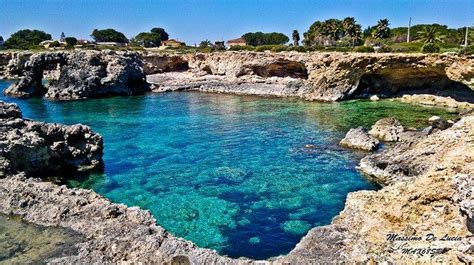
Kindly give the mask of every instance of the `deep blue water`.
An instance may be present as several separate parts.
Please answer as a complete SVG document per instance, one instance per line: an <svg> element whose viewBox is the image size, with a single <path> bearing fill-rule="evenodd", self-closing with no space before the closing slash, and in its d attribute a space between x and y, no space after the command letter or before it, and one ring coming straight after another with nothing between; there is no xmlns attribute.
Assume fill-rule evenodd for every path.
<svg viewBox="0 0 474 265"><path fill-rule="evenodd" d="M354 168L362 155L339 147L337 143L349 128L361 125L369 126L380 118L395 115L407 126L422 126L431 115L450 116L441 109L417 107L389 101L375 102L361 101L327 104L290 100L216 94L179 92L131 97L118 97L69 102L52 102L39 99L20 100L2 96L2 100L19 104L25 116L36 120L69 124L85 123L104 136L105 148L105 172L69 181L69 185L93 189L116 202L139 206L151 211L159 224L176 235L191 240L201 247L208 247L233 257L245 256L260 259L288 253L311 227L330 224L332 218L342 210L348 192L364 189L375 189L376 185L363 178ZM0 81L0 90L8 84Z"/></svg>

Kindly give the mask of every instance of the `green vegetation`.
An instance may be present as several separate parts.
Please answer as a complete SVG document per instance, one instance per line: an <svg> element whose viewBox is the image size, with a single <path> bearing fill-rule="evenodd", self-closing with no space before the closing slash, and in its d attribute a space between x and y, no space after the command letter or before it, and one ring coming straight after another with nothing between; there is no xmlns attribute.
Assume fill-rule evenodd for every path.
<svg viewBox="0 0 474 265"><path fill-rule="evenodd" d="M355 19L351 17L348 17L342 20L336 19L329 19L323 22L319 21L314 22L310 27L308 31L304 33L304 38L303 43L308 46L336 46L336 42L343 42L347 45L355 46L355 45L359 44L361 36L361 25L356 23Z"/></svg>
<svg viewBox="0 0 474 265"><path fill-rule="evenodd" d="M354 50L356 52L375 52L375 49L373 47L365 46L357 46L359 47L355 47Z"/></svg>
<svg viewBox="0 0 474 265"><path fill-rule="evenodd" d="M120 42L124 43L128 42L128 40L123 33L117 31L113 29L105 29L101 30L95 29L94 30L91 35L92 38L97 42Z"/></svg>
<svg viewBox="0 0 474 265"><path fill-rule="evenodd" d="M67 46L71 47L77 44L78 40L74 37L65 37L65 41L67 45Z"/></svg>
<svg viewBox="0 0 474 265"><path fill-rule="evenodd" d="M256 46L263 45L281 45L286 44L289 40L289 38L285 35L281 33L275 33L277 32L269 33L256 32L254 33L251 32L247 33L242 36L245 40L248 45Z"/></svg>
<svg viewBox="0 0 474 265"><path fill-rule="evenodd" d="M421 29L421 30L417 32L416 37L417 35L417 41L423 42L426 43L443 43L446 37L438 27L430 26L426 26Z"/></svg>
<svg viewBox="0 0 474 265"><path fill-rule="evenodd" d="M436 53L440 51L440 47L438 46L434 43L427 43L422 46L421 51L424 53Z"/></svg>
<svg viewBox="0 0 474 265"><path fill-rule="evenodd" d="M43 31L37 30L23 29L25 30L20 30L12 34L10 38L6 40L3 46L7 49L32 49L37 48L39 43L46 40L51 40L51 35Z"/></svg>
<svg viewBox="0 0 474 265"><path fill-rule="evenodd" d="M145 47L146 48L155 47L159 47L160 46L162 41L170 39L169 38L169 36L163 28L153 28L148 32L144 32L140 33L131 40L132 45Z"/></svg>

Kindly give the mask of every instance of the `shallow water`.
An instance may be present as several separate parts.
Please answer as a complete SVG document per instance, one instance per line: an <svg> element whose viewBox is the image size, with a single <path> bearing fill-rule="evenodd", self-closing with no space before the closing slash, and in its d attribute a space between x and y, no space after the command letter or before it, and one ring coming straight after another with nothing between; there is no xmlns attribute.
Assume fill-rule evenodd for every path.
<svg viewBox="0 0 474 265"><path fill-rule="evenodd" d="M133 96L70 102L51 102L37 99L23 100L2 97L6 101L19 103L25 117L51 122L88 124L105 138L105 172L69 181L69 185L93 189L114 201L149 209L161 225L178 236L191 240L201 247L208 247L233 257L245 256L260 259L288 253L311 227L329 224L332 218L342 210L348 192L364 189L377 189L376 185L363 178L354 168L363 154L340 148L337 143L349 128L359 126L368 127L382 117L397 116L405 126L421 127L426 125L426 120L433 115L449 118L453 116L442 109L421 107L388 101L355 101L327 104L295 100L187 92Z"/></svg>
<svg viewBox="0 0 474 265"><path fill-rule="evenodd" d="M74 245L79 242L81 238L76 234L65 229L38 226L20 221L18 218L5 216L0 214L0 264L17 264L42 263L51 258L74 254L77 250Z"/></svg>

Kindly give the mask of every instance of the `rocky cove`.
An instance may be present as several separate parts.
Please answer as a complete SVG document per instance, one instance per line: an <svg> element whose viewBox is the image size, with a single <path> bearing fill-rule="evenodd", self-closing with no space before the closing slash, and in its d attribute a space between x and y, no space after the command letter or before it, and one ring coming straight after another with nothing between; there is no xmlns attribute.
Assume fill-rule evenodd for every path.
<svg viewBox="0 0 474 265"><path fill-rule="evenodd" d="M437 241L428 247L446 248L435 259L445 262L470 262L472 258L472 158L473 124L472 116L468 112L448 126L433 125L429 130L415 131L392 122L381 122L372 130L388 127L392 138L385 138L386 134L370 133L388 144L386 148L361 160L358 168L384 187L377 191L360 191L349 193L344 209L329 225L313 228L288 255L273 258L267 262L276 264L322 262L412 261L414 256L406 254L386 238L386 234L422 235L430 232L462 237L461 241L446 245ZM63 127L48 129L51 125L24 120L16 106L3 104L3 130L4 154L2 188L2 204L0 208L3 213L19 215L25 220L42 225L68 227L85 236L87 240L81 244L78 254L54 260L50 262L127 261L213 263L253 263L253 260L223 257L211 250L199 248L190 242L173 236L158 225L149 213L137 208L114 204L91 191L70 188L29 178L39 174L29 169L44 165L44 175L60 169L65 172L92 170L100 166L101 138L86 127ZM204 54L199 68L192 59L184 63L177 59L202 55L182 55L165 56L151 55L142 62L144 71L141 80L147 75L152 87L136 92L109 89L105 92L82 94L74 87L66 85L69 81L59 73L58 85L46 86L46 92L22 94L22 96L48 95L50 89L56 90L67 87L58 99L62 100L115 95L134 95L146 91L191 90L296 97L314 100L339 100L376 94L382 97L394 95L406 86L402 84L392 90L385 90L388 80L394 84L393 76L381 81L378 87L372 83L362 92L348 93L346 85L336 86L332 83L331 87L317 92L325 97L313 96L317 87L305 87L311 78L311 73L306 66L292 66L291 77L284 63L258 57L265 57L309 56L304 54L276 55L243 53L242 69L252 64L252 60L263 62L279 62L266 69L250 67L247 74L232 76L231 60L222 59L222 56L239 56L237 52L228 54ZM438 79L443 85L428 80L404 91L416 90L449 93L444 95L466 98L472 77L472 59L421 55L406 55L422 61L410 62L411 67L418 64L429 73L435 70L425 64L445 61L435 73L449 72L449 80ZM108 80L126 84L127 73L118 74L106 64L99 72ZM28 149L35 167L18 163L22 148ZM384 62L383 55L348 55L354 60L371 60ZM450 60L463 60L461 70L447 70L457 64ZM433 255L415 256L420 261L432 261ZM89 87L91 92L101 88L101 81ZM288 93L295 83L302 85L298 89ZM425 243L410 246L414 248L427 248ZM12 86L10 90L36 91ZM389 64L380 63L377 74ZM458 89L461 94L453 93L452 87ZM77 151L77 146L91 146ZM362 74L358 82L366 82ZM210 60L207 68L202 61ZM455 78L453 71L463 78ZM89 71L83 71L79 80ZM144 83L137 82L141 90ZM218 72L219 67L223 67L223 72ZM316 57L326 54L312 54ZM33 156L37 151L39 159ZM363 66L361 72L368 71ZM232 62L238 65L239 59Z"/></svg>

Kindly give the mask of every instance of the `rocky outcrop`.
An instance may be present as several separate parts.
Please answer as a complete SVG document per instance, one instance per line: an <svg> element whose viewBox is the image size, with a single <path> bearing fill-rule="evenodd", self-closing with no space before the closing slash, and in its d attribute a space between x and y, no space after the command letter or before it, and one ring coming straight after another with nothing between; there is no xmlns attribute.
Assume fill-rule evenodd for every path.
<svg viewBox="0 0 474 265"><path fill-rule="evenodd" d="M407 92L451 95L457 100L474 101L472 80L474 80L474 57L464 57L440 55L412 54L378 54L336 53L298 53L294 52L286 53L224 52L219 53L158 55L148 54L143 57L147 69L156 69L148 73L159 73L148 80L155 85L159 91L166 91L166 87L178 87L182 89L209 91L222 90L217 87L231 82L248 86L253 85L252 94L261 94L282 96L279 91L286 89L277 88L275 94L263 87L264 92L258 92L258 83L265 83L262 79L273 78L272 83L288 88L284 96L292 96L310 100L334 101L352 98L369 97L375 94L384 97L389 97ZM170 76L169 72L184 72L190 73L186 79L182 81L179 75ZM219 76L219 82L208 76L213 82L206 83L202 80L202 75ZM230 88L225 92L232 92L239 89ZM165 78L160 78L164 71L168 74ZM176 65L187 65L187 70L183 67L176 67ZM284 78L292 78L291 82ZM191 81L194 85L189 87Z"/></svg>
<svg viewBox="0 0 474 265"><path fill-rule="evenodd" d="M426 94L420 94L418 95L404 95L401 97L396 99L402 102L407 103L428 106L432 106L443 107L452 109L457 110L460 112L474 110L474 104L467 102L460 102L450 97L445 97Z"/></svg>
<svg viewBox="0 0 474 265"><path fill-rule="evenodd" d="M137 208L113 203L91 191L80 189L70 189L50 183L27 179L21 176L12 176L0 180L0 212L19 216L26 221L47 226L57 226L69 228L82 235L86 241L77 244L78 252L70 256L55 259L48 262L61 264L82 263L119 263L124 262L137 263L172 264L179 260L185 262L180 264L238 264L240 261L220 256L213 250L199 248L190 242L173 236L158 225L149 212ZM243 258L240 263L246 263Z"/></svg>
<svg viewBox="0 0 474 265"><path fill-rule="evenodd" d="M371 129L368 133L373 136L383 141L391 142L395 141L399 141L403 132L404 132L404 129L402 125L399 120L398 120L393 117L388 117L390 118L385 118L378 121L373 125Z"/></svg>
<svg viewBox="0 0 474 265"><path fill-rule="evenodd" d="M380 191L357 191L349 194L343 211L328 226L312 229L288 255L277 259L280 263L303 264L310 262L319 263L408 263L472 263L474 259L474 238L472 233L474 197L472 191L472 176L474 172L474 116L468 116L463 118L452 127L443 131L439 131L426 137L415 137L408 143L396 143L394 148L389 148L378 154L371 155L361 161L360 169L385 185Z"/></svg>
<svg viewBox="0 0 474 265"><path fill-rule="evenodd" d="M58 176L61 172L78 171L83 171L102 168L102 159L103 141L101 136L93 132L89 127L82 125L75 125L69 126L31 121L23 118L20 110L16 105L0 102L0 177L23 172L28 176Z"/></svg>
<svg viewBox="0 0 474 265"><path fill-rule="evenodd" d="M142 67L142 61L137 53L130 52L94 51L82 51L66 52L48 52L33 54L26 62L18 61L16 69L10 69L10 72L22 72L22 78L5 90L5 94L17 97L27 97L44 96L50 99L65 100L91 98L92 97L102 97L112 95L132 95L144 93L149 90ZM58 80L52 80L48 85L44 85L42 80L46 71L58 69L59 73Z"/></svg>
<svg viewBox="0 0 474 265"><path fill-rule="evenodd" d="M360 127L359 128L351 129L347 132L346 136L340 141L340 145L345 147L357 149L367 151L372 151L376 150L380 143L377 139L368 134L364 128Z"/></svg>
<svg viewBox="0 0 474 265"><path fill-rule="evenodd" d="M447 263L472 262L474 258L473 247L474 243L473 232L474 200L472 177L474 170L474 115L464 117L450 128L435 131L425 137L406 137L379 153L367 156L360 163L360 169L385 187L377 191L362 191L350 193L343 211L327 226L312 228L290 254L268 260L268 264L353 263L384 262L391 263L436 262ZM245 259L232 259L218 255L215 251L196 247L193 243L173 236L157 225L150 213L138 208L115 204L91 191L66 187L25 177L23 172L16 175L11 174L0 180L0 213L19 215L23 220L47 226L59 226L71 229L83 236L84 241L76 245L79 252L48 261L54 263L112 263L125 262L205 264L261 264L261 262ZM20 122L34 122L22 120L20 112L16 106L2 103L2 123L11 126ZM37 143L35 131L25 130L21 134L3 138L0 143L9 143L20 137L31 139L28 143ZM431 233L438 239L427 241L426 236ZM9 130L1 130L9 135ZM40 156L42 151L36 148ZM69 135L66 140L69 145Z"/></svg>

